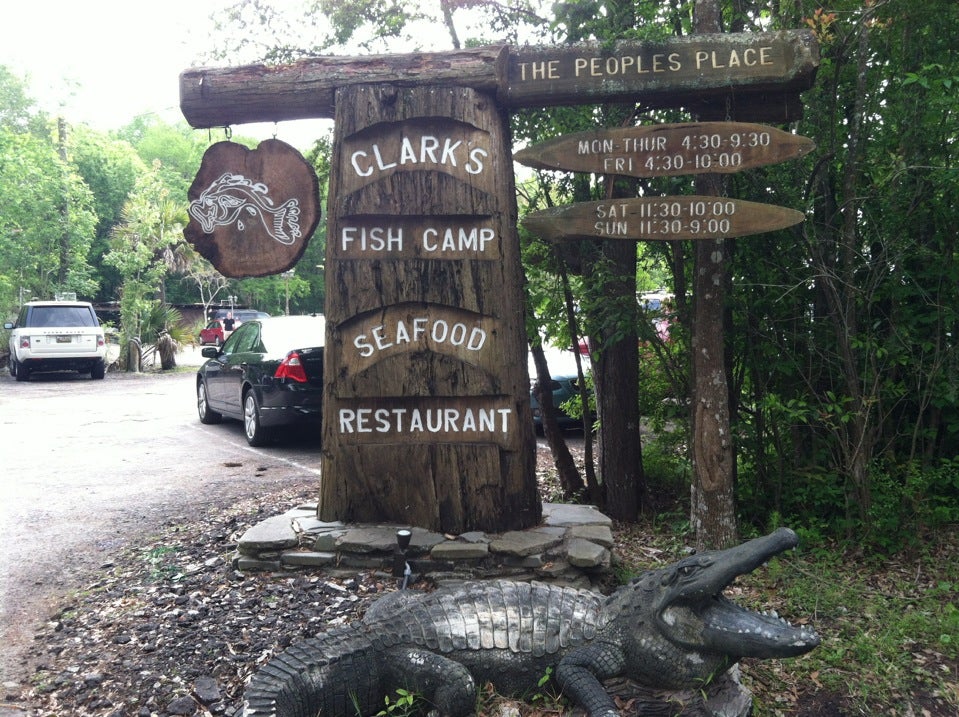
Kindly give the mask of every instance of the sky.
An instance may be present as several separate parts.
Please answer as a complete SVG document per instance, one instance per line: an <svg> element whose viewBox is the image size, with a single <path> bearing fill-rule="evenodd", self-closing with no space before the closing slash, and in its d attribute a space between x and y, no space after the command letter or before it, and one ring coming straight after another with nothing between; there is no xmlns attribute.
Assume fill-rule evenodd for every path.
<svg viewBox="0 0 959 717"><path fill-rule="evenodd" d="M179 110L179 74L186 69L211 63L202 60L212 25L211 15L224 5L224 0L13 0L5 4L0 25L0 63L28 82L28 92L44 110L103 131L119 128L140 115L154 114L170 124L184 119ZM261 139L275 136L305 150L323 128L316 120L259 125L242 125L232 128L234 133Z"/></svg>

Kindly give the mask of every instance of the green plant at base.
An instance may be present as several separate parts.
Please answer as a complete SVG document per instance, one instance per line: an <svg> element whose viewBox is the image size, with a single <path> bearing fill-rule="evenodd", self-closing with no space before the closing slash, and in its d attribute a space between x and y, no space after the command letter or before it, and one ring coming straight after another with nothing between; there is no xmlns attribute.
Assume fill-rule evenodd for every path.
<svg viewBox="0 0 959 717"><path fill-rule="evenodd" d="M416 709L416 702L421 698L415 693L398 687L395 691L397 696L394 700L388 695L384 697L385 708L377 713L375 717L386 717L390 716L401 717L407 717L415 713Z"/></svg>
<svg viewBox="0 0 959 717"><path fill-rule="evenodd" d="M151 580L158 581L171 578L180 572L178 566L168 559L175 556L179 549L175 547L161 545L144 552L144 557L151 567L149 572Z"/></svg>

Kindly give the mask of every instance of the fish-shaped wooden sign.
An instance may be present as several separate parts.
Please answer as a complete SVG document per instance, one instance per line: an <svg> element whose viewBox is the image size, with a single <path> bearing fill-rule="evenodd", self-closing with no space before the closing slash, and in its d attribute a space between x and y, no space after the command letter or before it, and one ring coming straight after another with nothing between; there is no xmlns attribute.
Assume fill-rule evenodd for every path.
<svg viewBox="0 0 959 717"><path fill-rule="evenodd" d="M206 149L199 171L188 193L190 222L184 230L185 238L225 276L236 278L277 274L292 268L303 253L320 220L318 180L313 169L295 148L279 140L271 139L261 143L253 150L234 142L219 142Z"/></svg>

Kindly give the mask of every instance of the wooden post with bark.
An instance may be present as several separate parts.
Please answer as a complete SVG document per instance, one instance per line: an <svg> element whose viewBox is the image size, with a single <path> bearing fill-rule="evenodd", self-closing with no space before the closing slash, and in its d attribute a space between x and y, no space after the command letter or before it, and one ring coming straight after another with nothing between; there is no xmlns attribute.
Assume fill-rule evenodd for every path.
<svg viewBox="0 0 959 717"><path fill-rule="evenodd" d="M529 403L522 276L506 118L490 95L456 85L412 88L384 84L341 88L338 92L328 213L327 272L327 341L320 519L359 522L388 521L450 533L520 529L539 523L541 510L535 480L533 423Z"/></svg>

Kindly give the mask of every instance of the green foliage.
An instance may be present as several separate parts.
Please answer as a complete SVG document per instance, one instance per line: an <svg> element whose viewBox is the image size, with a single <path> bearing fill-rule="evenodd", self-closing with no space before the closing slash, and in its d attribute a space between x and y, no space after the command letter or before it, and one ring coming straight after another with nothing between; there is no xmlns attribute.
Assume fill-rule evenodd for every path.
<svg viewBox="0 0 959 717"><path fill-rule="evenodd" d="M167 545L158 545L150 550L144 551L142 556L147 565L147 570L151 581L159 582L175 578L179 574L180 570L176 560L177 554L181 548Z"/></svg>
<svg viewBox="0 0 959 717"><path fill-rule="evenodd" d="M96 280L87 257L96 217L90 192L71 166L61 159L52 139L0 128L0 278L0 307L16 307L21 289L28 297L50 298L58 291L74 291L80 296L89 296L95 290Z"/></svg>
<svg viewBox="0 0 959 717"><path fill-rule="evenodd" d="M114 229L111 239L111 247L104 261L118 270L122 280L120 305L122 343L136 337L146 340L142 335L144 318L150 311L156 300L155 295L169 271L174 258L173 249L181 240L182 228L185 222L185 212L169 195L169 191L160 177L160 163L155 161L152 172L138 177L134 193L124 206L121 223Z"/></svg>
<svg viewBox="0 0 959 717"><path fill-rule="evenodd" d="M385 708L376 713L376 717L387 717L391 716L400 717L407 717L417 713L417 703L420 698L416 693L398 687L395 691L396 697L392 698L388 695L384 697Z"/></svg>
<svg viewBox="0 0 959 717"><path fill-rule="evenodd" d="M742 580L745 589L769 600L774 595L777 611L790 617L807 616L823 639L821 645L807 655L780 665L770 662L748 663L744 682L757 685L771 699L756 701L756 717L771 717L777 713L773 695L782 694L784 681L837 696L850 714L907 714L928 709L931 714L948 714L959 705L954 672L947 667L959 657L959 624L955 599L959 566L951 557L957 537L954 528L937 536L927 533L914 550L892 552L887 558L868 560L858 545L844 547L822 542L813 550L777 560L764 572L758 571Z"/></svg>

